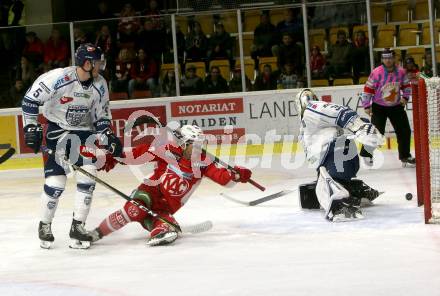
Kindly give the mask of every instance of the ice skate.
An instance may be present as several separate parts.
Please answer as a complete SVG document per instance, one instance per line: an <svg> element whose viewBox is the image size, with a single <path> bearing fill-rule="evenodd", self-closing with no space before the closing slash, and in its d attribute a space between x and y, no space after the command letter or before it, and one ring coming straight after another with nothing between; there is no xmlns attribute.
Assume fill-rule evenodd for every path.
<svg viewBox="0 0 440 296"><path fill-rule="evenodd" d="M178 236L177 232L173 231L169 231L171 232L166 232L157 234L156 236L152 237L147 241L147 245L152 246L157 246L170 244L176 240Z"/></svg>
<svg viewBox="0 0 440 296"><path fill-rule="evenodd" d="M160 224L160 225L153 229L150 234L150 238L147 243L147 245L152 246L156 246L169 244L173 242L178 238L178 234L175 230L171 230L169 226L165 224Z"/></svg>
<svg viewBox="0 0 440 296"><path fill-rule="evenodd" d="M334 210L333 209L329 215L329 220L333 222L348 222L363 219L364 217L360 208L360 207L355 206L344 203L342 203L339 207Z"/></svg>
<svg viewBox="0 0 440 296"><path fill-rule="evenodd" d="M416 159L413 157L409 157L407 158L401 159L402 165L402 167L407 168L414 168L416 165Z"/></svg>
<svg viewBox="0 0 440 296"><path fill-rule="evenodd" d="M76 221L78 220L73 219L69 235L71 239L71 243L70 243L69 247L75 249L87 249L90 247L92 240L93 242L93 237L89 232L85 230L84 225L81 221Z"/></svg>
<svg viewBox="0 0 440 296"><path fill-rule="evenodd" d="M40 247L44 249L50 249L52 246L54 241L54 237L51 230L51 223L44 223L40 221L38 231L40 242Z"/></svg>

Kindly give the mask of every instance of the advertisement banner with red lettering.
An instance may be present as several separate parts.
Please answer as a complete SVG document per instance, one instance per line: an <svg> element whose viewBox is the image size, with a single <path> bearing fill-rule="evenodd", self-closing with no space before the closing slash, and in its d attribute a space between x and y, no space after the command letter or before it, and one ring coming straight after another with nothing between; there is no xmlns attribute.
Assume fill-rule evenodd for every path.
<svg viewBox="0 0 440 296"><path fill-rule="evenodd" d="M231 139L231 143L236 143L239 138L247 132L245 128L243 98L241 97L233 97L231 98L199 99L187 100L177 100L170 103L171 115L171 120L176 121L181 125L187 124L196 125L202 128L206 134L210 134L216 137L218 142L230 134ZM233 130L226 130L224 129L229 126L233 126Z"/></svg>

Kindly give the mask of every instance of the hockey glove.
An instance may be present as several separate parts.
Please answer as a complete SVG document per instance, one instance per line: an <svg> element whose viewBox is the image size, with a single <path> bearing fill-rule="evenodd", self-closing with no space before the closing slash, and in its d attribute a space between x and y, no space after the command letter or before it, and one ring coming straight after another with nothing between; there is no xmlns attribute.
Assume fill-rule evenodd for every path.
<svg viewBox="0 0 440 296"><path fill-rule="evenodd" d="M104 147L112 156L116 157L120 157L122 153L123 147L121 141L116 136L110 128L108 128L102 132L102 136L107 139L107 143Z"/></svg>
<svg viewBox="0 0 440 296"><path fill-rule="evenodd" d="M29 124L24 127L24 134L25 144L35 152L33 153L38 153L40 149L42 143L43 135L43 130L40 124L35 125L33 124Z"/></svg>
<svg viewBox="0 0 440 296"><path fill-rule="evenodd" d="M366 123L355 133L356 139L356 140L365 145L368 146L375 148L380 146L384 144L384 139L380 132L370 123Z"/></svg>
<svg viewBox="0 0 440 296"><path fill-rule="evenodd" d="M233 181L237 182L241 182L244 183L248 182L251 177L252 173L249 169L243 167L237 166L234 167L233 175L234 173L233 180Z"/></svg>

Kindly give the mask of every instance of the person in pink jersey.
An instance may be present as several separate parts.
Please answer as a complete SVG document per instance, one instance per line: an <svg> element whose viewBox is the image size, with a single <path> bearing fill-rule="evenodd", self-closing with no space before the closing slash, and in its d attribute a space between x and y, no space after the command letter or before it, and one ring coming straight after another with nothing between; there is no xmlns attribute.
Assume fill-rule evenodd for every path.
<svg viewBox="0 0 440 296"><path fill-rule="evenodd" d="M389 119L395 131L398 143L399 158L403 167L415 167L415 159L411 155L410 150L411 130L405 108L411 94L411 89L410 82L403 68L395 64L394 51L386 47L381 55L382 60L382 64L372 71L364 87L362 95L362 104L367 114L371 117L371 121L380 132L384 135L387 118ZM367 165L372 165L373 161L372 154L368 151L373 151L368 147L363 146L360 153Z"/></svg>

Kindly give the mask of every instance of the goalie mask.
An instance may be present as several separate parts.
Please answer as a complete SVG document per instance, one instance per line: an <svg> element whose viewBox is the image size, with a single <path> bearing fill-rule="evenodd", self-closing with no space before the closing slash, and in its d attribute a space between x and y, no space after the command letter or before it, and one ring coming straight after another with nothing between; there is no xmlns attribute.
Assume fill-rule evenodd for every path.
<svg viewBox="0 0 440 296"><path fill-rule="evenodd" d="M311 89L307 88L304 88L306 89L302 89L296 96L295 99L295 103L298 113L299 117L302 118L303 113L307 106L310 101L319 101L316 95Z"/></svg>

